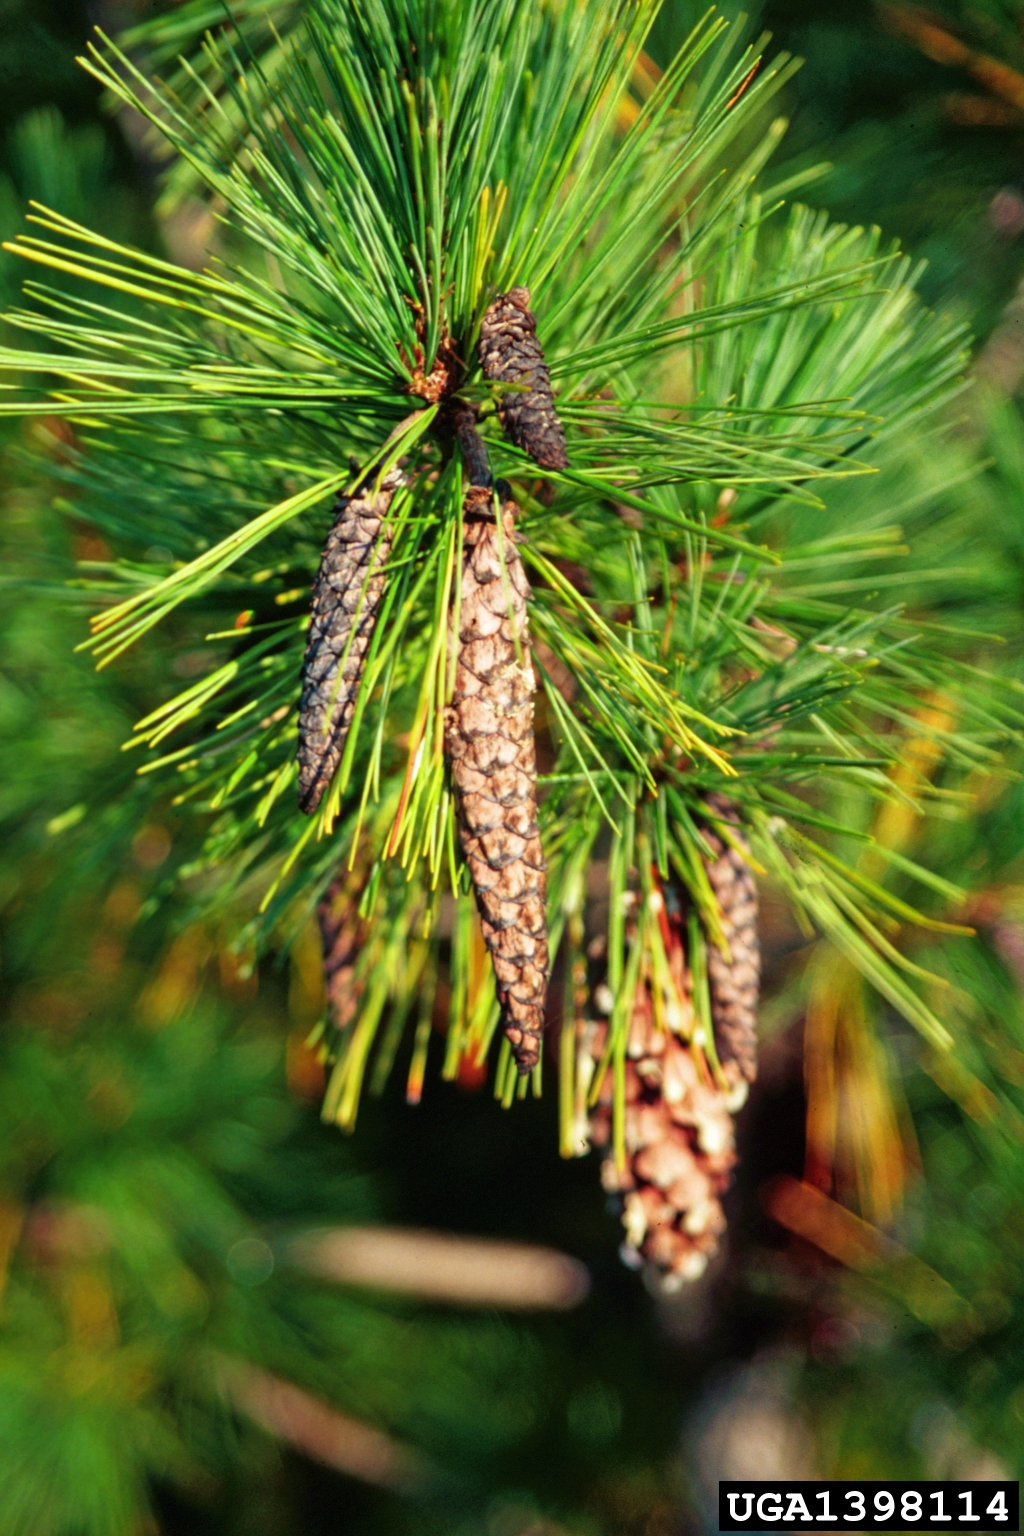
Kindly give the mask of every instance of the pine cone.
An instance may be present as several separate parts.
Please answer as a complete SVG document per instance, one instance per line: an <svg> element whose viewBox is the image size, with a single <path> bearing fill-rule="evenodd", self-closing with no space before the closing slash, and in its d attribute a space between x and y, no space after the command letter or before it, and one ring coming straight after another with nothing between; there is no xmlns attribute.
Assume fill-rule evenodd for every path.
<svg viewBox="0 0 1024 1536"><path fill-rule="evenodd" d="M649 998L642 992L633 1013L626 1068L625 1136L627 1161L624 1171L617 1169L614 1156L607 1155L600 1170L604 1189L623 1198L622 1218L625 1234L621 1256L632 1268L647 1263L658 1277L660 1289L670 1293L699 1278L716 1252L726 1224L720 1198L729 1185L736 1158L732 1115L746 1098L747 1086L734 1062L723 1068L729 1085L724 1092L699 1071L691 1050L674 1034L653 1029ZM594 1145L606 1146L611 1138L611 1075L609 1071L598 1107L590 1119L590 1135ZM590 1047L596 1061L603 1049L606 1026L596 1027Z"/></svg>
<svg viewBox="0 0 1024 1536"><path fill-rule="evenodd" d="M673 885L650 894L651 910L658 913L670 984L657 1015L669 1027L655 1028L651 975L644 974L635 996L626 1053L625 1124L626 1167L620 1169L611 1155L602 1164L602 1183L609 1192L622 1195L625 1238L621 1254L628 1264L650 1266L665 1291L677 1290L703 1273L726 1225L720 1197L728 1187L736 1159L733 1116L744 1102L756 1070L753 1030L756 1019L758 964L755 891L751 872L740 855L727 849L716 833L703 829L718 856L707 868L723 910L725 931L734 950L731 964L709 945L707 951L713 1017L721 1074L714 1074L699 1046L687 1044L695 1029L692 978L685 950L686 899ZM613 1081L609 1071L590 1123L590 1140L605 1147L611 1139ZM608 1026L591 1026L590 1051L595 1062L602 1058ZM714 809L733 821L735 808L725 802ZM630 940L639 942L635 925Z"/></svg>
<svg viewBox="0 0 1024 1536"><path fill-rule="evenodd" d="M302 674L298 747L300 808L309 815L316 810L342 758L385 580L384 569L390 554L391 538L387 515L393 496L405 477L395 467L384 476L375 495L370 486L339 498L313 588L311 618Z"/></svg>
<svg viewBox="0 0 1024 1536"><path fill-rule="evenodd" d="M568 465L564 431L555 408L549 373L536 332L536 320L529 308L530 295L528 288L518 287L498 297L487 310L482 320L479 356L484 377L491 382L513 383L530 387L503 396L499 410L502 425L510 440L529 454L542 468L563 469Z"/></svg>
<svg viewBox="0 0 1024 1536"><path fill-rule="evenodd" d="M471 874L485 941L493 959L503 1026L521 1074L530 1071L539 1059L548 974L548 952L545 911L546 869L538 832L532 694L536 685L530 660L527 615L529 584L514 542L514 505L503 503L499 532L491 492L472 487L465 500L464 552L453 702L447 714L446 741L456 799L461 844Z"/></svg>
<svg viewBox="0 0 1024 1536"><path fill-rule="evenodd" d="M360 989L356 981L355 969L363 937L363 922L359 915L359 905L364 887L364 880L361 874L345 873L333 882L318 906L317 913L322 940L328 1009L335 1028L342 1032L354 1018L358 1005Z"/></svg>
<svg viewBox="0 0 1024 1536"><path fill-rule="evenodd" d="M721 1063L734 1063L749 1084L757 1077L757 1019L760 978L760 948L758 932L758 899L755 878L744 857L707 827L701 830L718 857L712 862L705 861L709 879L722 911L723 926L730 953L729 959L710 942L706 951L712 1016L717 1051Z"/></svg>

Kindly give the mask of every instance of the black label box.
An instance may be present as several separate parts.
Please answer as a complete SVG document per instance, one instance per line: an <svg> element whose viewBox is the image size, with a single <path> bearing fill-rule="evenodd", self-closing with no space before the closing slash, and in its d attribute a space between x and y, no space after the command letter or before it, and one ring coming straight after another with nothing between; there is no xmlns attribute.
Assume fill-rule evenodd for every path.
<svg viewBox="0 0 1024 1536"><path fill-rule="evenodd" d="M773 1481L719 1482L719 1531L732 1532L920 1531L925 1532L968 1531L976 1532L1019 1532L1019 1483L1013 1481Z"/></svg>

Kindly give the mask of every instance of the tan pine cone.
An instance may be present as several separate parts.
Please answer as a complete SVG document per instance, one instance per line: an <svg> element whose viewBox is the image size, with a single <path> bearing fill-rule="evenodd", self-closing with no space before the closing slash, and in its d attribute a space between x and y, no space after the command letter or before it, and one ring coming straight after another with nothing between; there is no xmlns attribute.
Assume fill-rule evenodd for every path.
<svg viewBox="0 0 1024 1536"><path fill-rule="evenodd" d="M536 332L536 319L529 308L530 294L526 287L517 287L495 299L486 312L482 322L478 357L486 380L526 386L502 396L499 413L503 428L511 441L524 450L543 468L564 469L568 464L564 431L555 407L549 373Z"/></svg>
<svg viewBox="0 0 1024 1536"><path fill-rule="evenodd" d="M309 815L316 810L341 761L385 584L384 568L390 555L391 537L387 516L395 492L405 479L397 466L384 475L376 494L370 486L338 499L313 589L310 624L302 672L298 747L300 808Z"/></svg>
<svg viewBox="0 0 1024 1536"><path fill-rule="evenodd" d="M729 1086L723 1091L699 1070L690 1048L674 1034L653 1029L649 1008L641 1000L634 1014L626 1062L625 1169L617 1169L613 1153L606 1155L600 1172L604 1189L623 1198L623 1260L632 1267L650 1266L662 1290L670 1294L700 1277L717 1248L726 1223L720 1197L728 1187L736 1158L733 1116L746 1097L747 1086L733 1062L724 1069ZM612 1081L609 1071L598 1106L591 1117L591 1141L598 1146L610 1145ZM605 1026L600 1026L590 1046L596 1059L603 1048Z"/></svg>
<svg viewBox="0 0 1024 1536"><path fill-rule="evenodd" d="M721 1202L736 1162L733 1116L747 1098L748 1082L741 1062L727 1050L719 1051L720 1072L715 1072L699 1045L689 1043L695 1024L692 974L686 954L686 899L671 885L648 895L649 909L658 916L670 982L662 996L656 1022L652 976L644 976L635 994L626 1049L624 1134L626 1161L620 1169L611 1150L602 1164L602 1183L608 1192L621 1196L625 1240L621 1251L625 1262L635 1267L647 1266L663 1290L671 1292L700 1277L717 1248L726 1224ZM749 900L739 900L745 888L734 864L721 851L708 872L723 895L727 929L740 952L749 935ZM609 1069L590 1123L590 1139L596 1146L611 1146L613 1078ZM591 1026L590 1055L598 1062L606 1046L608 1025ZM708 965L718 952L708 945ZM718 851L722 841L707 833ZM630 940L639 942L635 925ZM657 985L667 987L663 973Z"/></svg>
<svg viewBox="0 0 1024 1536"><path fill-rule="evenodd" d="M503 503L499 530L491 491L475 486L467 494L464 511L464 553L454 689L446 723L446 743L456 800L461 844L473 882L484 938L493 961L504 1030L521 1074L530 1071L539 1060L549 966L546 924L546 868L538 831L532 695L535 687L527 624L528 580L515 544L513 503Z"/></svg>
<svg viewBox="0 0 1024 1536"><path fill-rule="evenodd" d="M712 1017L717 1051L721 1063L734 1063L746 1081L752 1083L757 1077L757 1024L761 961L758 927L758 896L755 878L745 858L736 848L730 847L711 828L703 827L703 835L718 857L704 864L722 913L723 927L729 950L728 957L709 941L706 952ZM734 840L746 846L737 829Z"/></svg>

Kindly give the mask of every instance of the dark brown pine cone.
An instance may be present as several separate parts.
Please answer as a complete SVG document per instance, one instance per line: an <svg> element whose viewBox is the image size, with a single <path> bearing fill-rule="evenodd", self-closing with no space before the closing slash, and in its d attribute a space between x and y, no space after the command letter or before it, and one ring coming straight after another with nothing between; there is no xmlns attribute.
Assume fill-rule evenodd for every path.
<svg viewBox="0 0 1024 1536"><path fill-rule="evenodd" d="M758 932L758 898L755 877L743 856L705 826L702 833L717 855L715 861L705 861L709 879L722 911L723 926L730 953L729 959L709 941L706 951L712 1016L718 1057L723 1063L734 1062L748 1083L757 1077L757 1021L760 979L760 948ZM736 841L743 842L737 830Z"/></svg>
<svg viewBox="0 0 1024 1536"><path fill-rule="evenodd" d="M371 485L338 500L313 589L310 624L302 673L298 747L300 808L309 815L316 810L341 761L385 581L384 568L390 555L391 539L387 516L395 491L403 482L402 471L395 467L384 475L375 495Z"/></svg>
<svg viewBox="0 0 1024 1536"><path fill-rule="evenodd" d="M502 425L510 440L529 454L540 466L550 469L564 469L568 465L564 431L555 408L549 373L536 332L536 320L529 308L530 294L528 288L518 287L497 297L486 312L482 321L479 356L485 378L492 382L517 384L528 387L503 395L499 410Z"/></svg>
<svg viewBox="0 0 1024 1536"><path fill-rule="evenodd" d="M521 1074L529 1072L539 1060L549 966L546 926L546 867L538 833L532 695L536 684L530 658L527 618L528 580L514 542L514 504L503 503L499 531L491 492L474 486L465 498L464 555L454 691L446 722L446 745L456 797L461 843L474 886L485 941L492 957L504 1030Z"/></svg>

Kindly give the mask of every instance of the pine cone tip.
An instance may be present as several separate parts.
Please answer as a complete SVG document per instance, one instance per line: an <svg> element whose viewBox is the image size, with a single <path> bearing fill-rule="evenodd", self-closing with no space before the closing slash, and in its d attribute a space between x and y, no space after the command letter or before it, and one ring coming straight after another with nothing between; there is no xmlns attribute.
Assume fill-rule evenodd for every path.
<svg viewBox="0 0 1024 1536"><path fill-rule="evenodd" d="M516 1006L502 999L502 1025L504 1033L509 1042L520 1076L526 1076L536 1067L540 1059L541 1041L544 1025L543 1008L533 1004ZM522 1014L529 1016L524 1022Z"/></svg>

